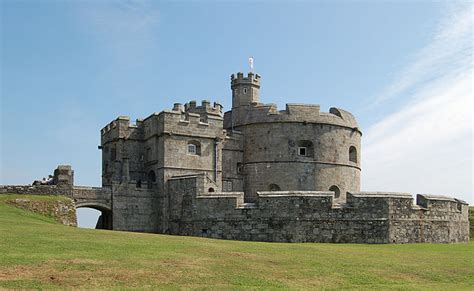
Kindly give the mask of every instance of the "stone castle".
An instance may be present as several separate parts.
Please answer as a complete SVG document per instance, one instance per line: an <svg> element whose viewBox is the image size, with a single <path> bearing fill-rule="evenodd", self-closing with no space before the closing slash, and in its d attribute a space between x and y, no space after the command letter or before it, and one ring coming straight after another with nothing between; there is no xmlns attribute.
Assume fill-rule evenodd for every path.
<svg viewBox="0 0 474 291"><path fill-rule="evenodd" d="M360 192L361 153L361 132L353 114L338 108L332 108L327 112L321 112L319 105L287 104L285 110L278 110L274 104L261 104L259 95L261 78L257 73L239 74L231 76L232 109L224 113L222 105L203 100L199 106L194 101L184 104L175 103L172 109L153 114L131 125L129 117L120 116L101 130L102 172L102 188L78 187L72 185L72 170L66 166L58 168L66 185L59 189L76 200L76 207L92 207L102 211L97 228L242 240L286 242L345 242L368 243L455 242L469 241L468 205L464 201L443 196L417 195L416 204L408 193Z"/></svg>

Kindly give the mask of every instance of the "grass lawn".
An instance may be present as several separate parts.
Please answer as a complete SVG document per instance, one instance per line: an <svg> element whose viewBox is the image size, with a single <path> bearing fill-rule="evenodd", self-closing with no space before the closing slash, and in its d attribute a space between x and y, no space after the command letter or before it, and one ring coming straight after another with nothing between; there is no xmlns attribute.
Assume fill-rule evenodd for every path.
<svg viewBox="0 0 474 291"><path fill-rule="evenodd" d="M12 207L3 203L4 199L0 199L0 288L187 288L240 289L297 288L412 289L472 290L474 283L474 243L450 244L364 245L360 244L270 243L230 241L187 237L99 230L80 229L57 224L50 218Z"/></svg>

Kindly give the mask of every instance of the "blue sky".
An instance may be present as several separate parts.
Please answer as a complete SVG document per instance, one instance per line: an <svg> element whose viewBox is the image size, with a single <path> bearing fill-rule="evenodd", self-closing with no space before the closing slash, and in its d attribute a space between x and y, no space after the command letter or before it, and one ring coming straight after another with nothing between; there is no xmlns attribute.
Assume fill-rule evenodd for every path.
<svg viewBox="0 0 474 291"><path fill-rule="evenodd" d="M129 115L133 120L172 107L172 103L206 99L221 102L228 110L231 100L229 75L239 71L248 71L247 57L254 56L256 70L262 77L261 101L284 107L285 103L316 103L325 111L334 105L355 113L363 132L362 189L453 195L473 203L473 120L472 116L473 44L473 6L468 2L379 2L340 1L276 2L197 1L189 2L130 1L4 1L1 5L1 161L0 184L25 184L47 175L59 164L71 164L75 170L75 182L79 185L100 185L99 130L118 115Z"/></svg>

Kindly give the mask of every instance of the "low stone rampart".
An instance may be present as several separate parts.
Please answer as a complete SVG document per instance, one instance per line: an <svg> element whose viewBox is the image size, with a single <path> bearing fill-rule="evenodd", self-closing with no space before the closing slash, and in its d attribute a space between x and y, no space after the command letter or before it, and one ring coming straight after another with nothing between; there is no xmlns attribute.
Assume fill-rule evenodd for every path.
<svg viewBox="0 0 474 291"><path fill-rule="evenodd" d="M412 195L404 193L388 193L370 192L348 193L346 203L341 205L334 202L333 192L297 191L258 192L258 199L256 203L244 203L243 192L206 193L204 188L205 178L202 174L193 176L179 177L169 180L170 206L170 233L175 234L242 240L286 242L330 242L353 243L398 243L421 242L458 242L467 241L469 236L468 207L465 202L458 200L444 200L433 196L419 195L418 201L423 205L414 205Z"/></svg>
<svg viewBox="0 0 474 291"><path fill-rule="evenodd" d="M113 229L116 230L143 232L158 232L159 213L158 212L160 208L159 201L159 197L154 189L140 188L136 188L134 184L127 184L116 184L109 188L113 196L112 210L113 218Z"/></svg>
<svg viewBox="0 0 474 291"><path fill-rule="evenodd" d="M417 204L413 205L413 198L397 199L391 199L388 201L389 205L390 229L390 243L414 243L419 242L442 243L462 242L469 240L469 205L464 201L444 196L438 196L422 194L417 194Z"/></svg>
<svg viewBox="0 0 474 291"><path fill-rule="evenodd" d="M30 196L26 196L23 198L16 198L8 199L4 202L7 204L19 208L32 212L44 215L52 218L59 223L69 226L77 226L76 209L74 203L71 199L63 198L64 199L51 200L31 199Z"/></svg>
<svg viewBox="0 0 474 291"><path fill-rule="evenodd" d="M71 192L69 187L63 187L55 185L0 185L0 193L20 194L43 195L63 195L68 196Z"/></svg>
<svg viewBox="0 0 474 291"><path fill-rule="evenodd" d="M103 228L132 231L151 232L161 232L180 235L186 235L238 240L284 242L385 243L417 243L421 242L442 243L465 242L469 240L469 208L466 202L449 197L418 194L416 204L413 203L413 196L407 193L363 192L347 193L346 201L334 200L334 192L314 191L285 191L257 192L258 197L255 203L244 203L244 192L208 192L211 187L218 187L204 174L173 177L168 182L168 199L162 199L151 189L133 187L129 184L118 184L108 188L74 186L70 187L51 186L7 185L0 186L0 193L44 195L63 195L71 198L72 207L91 207L103 211ZM159 213L161 203L166 203L167 213ZM26 202L19 201L28 207L32 206Z"/></svg>

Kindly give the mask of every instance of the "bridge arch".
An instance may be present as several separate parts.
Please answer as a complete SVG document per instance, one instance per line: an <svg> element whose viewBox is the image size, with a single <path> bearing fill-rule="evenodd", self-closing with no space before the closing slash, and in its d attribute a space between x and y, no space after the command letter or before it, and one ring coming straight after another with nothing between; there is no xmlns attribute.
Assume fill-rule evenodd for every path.
<svg viewBox="0 0 474 291"><path fill-rule="evenodd" d="M75 203L76 208L81 208L86 207L95 209L101 211L112 211L112 210L108 204L100 203L93 201L79 201Z"/></svg>
<svg viewBox="0 0 474 291"><path fill-rule="evenodd" d="M98 229L106 229L111 230L113 229L113 225L112 220L113 219L112 210L110 206L106 204L97 202L95 201L77 201L75 204L76 209L79 208L90 208L95 209L101 212L101 214L99 217L95 228Z"/></svg>

